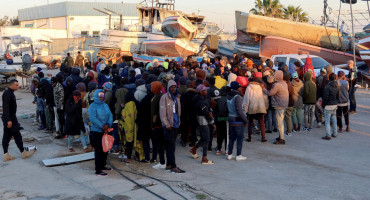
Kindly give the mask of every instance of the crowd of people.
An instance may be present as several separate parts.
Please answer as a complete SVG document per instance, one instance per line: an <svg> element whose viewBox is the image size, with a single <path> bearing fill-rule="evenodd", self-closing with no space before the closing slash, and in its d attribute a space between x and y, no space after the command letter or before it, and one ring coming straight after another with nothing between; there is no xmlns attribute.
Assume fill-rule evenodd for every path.
<svg viewBox="0 0 370 200"><path fill-rule="evenodd" d="M123 162L130 163L134 160L145 163L156 163L152 168L169 170L174 173L185 173L176 164L176 139L179 134L181 146L190 148L189 155L198 160L198 148L202 149L201 165L212 165L216 163L208 159L207 154L213 151L218 155L224 154L228 160L242 161L247 159L242 153L245 126L247 130L247 142L251 142L254 135L260 135L261 142L267 142L266 133L279 132L274 144L283 145L287 136L304 131L311 132L316 119L318 129L325 123L326 134L322 139L329 140L345 130L349 133L349 113L355 114L356 108L355 98L356 68L351 60L348 63L350 71L347 78L342 70L334 75L332 65L322 69L320 74L315 74L312 59L308 57L304 66L295 63L288 66L283 63L276 63L278 69L274 70L274 63L263 59L255 63L244 54L241 58L235 54L233 58L219 57L212 59L205 59L199 63L191 57L185 58L178 61L167 60L163 62L154 61L145 63L125 62L118 56L113 65L107 64L102 57L91 67L82 68L68 60L62 63L59 73L50 79L39 69L33 80L31 90L35 97L34 102L37 106L36 112L39 129L51 133L56 132L56 139L67 138L69 151L73 152L73 140L80 139L85 152L95 151L95 169L98 176L106 176L110 168L106 166L107 153L102 150L102 136L111 128L115 140L111 153L120 155ZM232 152L236 141L236 153ZM346 127L342 123L343 115ZM212 138L217 138L215 145Z"/></svg>

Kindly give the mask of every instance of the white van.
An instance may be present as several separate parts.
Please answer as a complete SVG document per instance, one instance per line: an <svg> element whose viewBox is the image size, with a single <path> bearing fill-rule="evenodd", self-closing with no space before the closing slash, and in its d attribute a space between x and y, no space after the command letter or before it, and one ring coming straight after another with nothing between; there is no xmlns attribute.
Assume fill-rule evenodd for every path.
<svg viewBox="0 0 370 200"><path fill-rule="evenodd" d="M270 60L274 63L274 65L273 69L278 70L278 66L280 62L282 62L289 66L292 63L298 62L303 66L306 62L306 58L308 57L312 58L312 66L314 67L315 75L318 76L320 75L320 71L322 68L326 68L326 66L330 64L325 60L322 58L318 56L305 54L284 54L280 55L273 55ZM339 71L343 71L347 77L349 72L348 70L333 66L333 72L337 75Z"/></svg>

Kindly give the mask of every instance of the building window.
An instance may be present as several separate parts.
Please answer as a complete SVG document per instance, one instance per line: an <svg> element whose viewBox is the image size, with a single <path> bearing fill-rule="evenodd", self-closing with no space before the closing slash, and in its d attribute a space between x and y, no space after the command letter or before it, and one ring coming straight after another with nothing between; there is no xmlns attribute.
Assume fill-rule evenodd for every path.
<svg viewBox="0 0 370 200"><path fill-rule="evenodd" d="M100 37L100 31L93 31L93 37Z"/></svg>
<svg viewBox="0 0 370 200"><path fill-rule="evenodd" d="M88 37L88 31L81 31L81 37Z"/></svg>

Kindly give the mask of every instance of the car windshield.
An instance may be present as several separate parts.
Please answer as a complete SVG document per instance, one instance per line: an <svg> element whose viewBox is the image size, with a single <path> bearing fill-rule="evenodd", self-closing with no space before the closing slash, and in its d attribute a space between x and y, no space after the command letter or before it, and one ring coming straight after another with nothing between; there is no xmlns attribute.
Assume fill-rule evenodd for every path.
<svg viewBox="0 0 370 200"><path fill-rule="evenodd" d="M312 59L312 64L315 70L316 69L320 69L325 67L330 64L322 58L320 57L315 57L313 58ZM300 59L304 62L302 63L306 63L306 58L305 58Z"/></svg>

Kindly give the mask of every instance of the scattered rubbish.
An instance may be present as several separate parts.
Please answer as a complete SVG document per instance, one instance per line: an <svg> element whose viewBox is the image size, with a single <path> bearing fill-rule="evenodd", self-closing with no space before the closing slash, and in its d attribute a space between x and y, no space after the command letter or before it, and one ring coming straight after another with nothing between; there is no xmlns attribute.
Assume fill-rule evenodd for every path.
<svg viewBox="0 0 370 200"><path fill-rule="evenodd" d="M24 149L27 151L37 150L37 146L33 145L27 145L29 146L24 146Z"/></svg>
<svg viewBox="0 0 370 200"><path fill-rule="evenodd" d="M94 157L94 152L89 152L91 153L87 153L70 156L65 157L55 158L44 160L42 162L46 167L50 167L64 165L72 164L85 161L92 160L96 157Z"/></svg>
<svg viewBox="0 0 370 200"><path fill-rule="evenodd" d="M35 117L35 113L27 113L29 114L25 114L20 117L23 119L27 119Z"/></svg>

